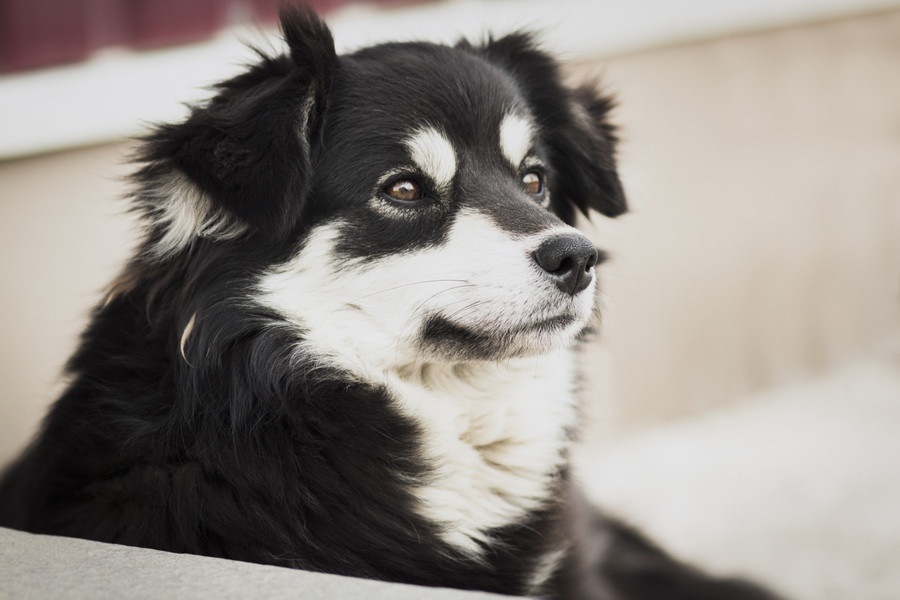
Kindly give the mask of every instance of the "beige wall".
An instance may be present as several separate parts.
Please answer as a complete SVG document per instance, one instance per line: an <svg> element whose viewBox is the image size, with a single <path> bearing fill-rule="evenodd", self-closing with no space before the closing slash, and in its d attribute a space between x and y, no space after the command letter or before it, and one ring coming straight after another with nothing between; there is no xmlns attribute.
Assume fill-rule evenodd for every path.
<svg viewBox="0 0 900 600"><path fill-rule="evenodd" d="M745 393L828 367L872 348L900 324L900 14L894 13L657 50L581 66L576 70L599 73L621 100L623 175L636 210L617 222L598 222L594 234L615 256L603 275L605 344L591 347L586 359L593 435L614 435L662 419L732 402ZM0 462L24 444L60 384L58 375L89 310L130 249L133 225L121 201L124 145L119 144L3 163L0 168Z"/></svg>
<svg viewBox="0 0 900 600"><path fill-rule="evenodd" d="M699 43L617 58L592 69L619 94L623 143L623 170L635 209L618 224L601 223L600 244L607 238L615 256L607 271L605 323L608 354L592 385L608 377L611 393L594 405L593 417L610 433L670 416L699 411L754 390L824 369L871 347L898 327L900 296L900 11L874 16Z"/></svg>
<svg viewBox="0 0 900 600"><path fill-rule="evenodd" d="M129 230L132 224L126 205L118 200L126 190L120 178L124 173L121 144L0 163L0 347L0 463L28 439L49 402L61 387L60 371L84 325L89 310L101 296L101 290L116 271L131 246Z"/></svg>

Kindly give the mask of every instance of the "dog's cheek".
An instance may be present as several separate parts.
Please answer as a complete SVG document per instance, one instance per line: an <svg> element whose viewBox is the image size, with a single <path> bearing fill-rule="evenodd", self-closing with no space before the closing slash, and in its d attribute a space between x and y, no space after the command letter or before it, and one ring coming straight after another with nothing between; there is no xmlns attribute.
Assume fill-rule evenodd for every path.
<svg viewBox="0 0 900 600"><path fill-rule="evenodd" d="M269 269L259 277L253 299L263 307L281 316L289 327L294 329L299 344L318 355L328 357L336 364L351 372L366 373L371 369L387 368L394 359L412 352L410 345L404 343L404 335L415 335L417 312L424 293L434 294L441 290L424 289L411 267L402 258L373 260L350 256L340 250L354 233L341 221L316 227L309 235L300 251L288 261Z"/></svg>

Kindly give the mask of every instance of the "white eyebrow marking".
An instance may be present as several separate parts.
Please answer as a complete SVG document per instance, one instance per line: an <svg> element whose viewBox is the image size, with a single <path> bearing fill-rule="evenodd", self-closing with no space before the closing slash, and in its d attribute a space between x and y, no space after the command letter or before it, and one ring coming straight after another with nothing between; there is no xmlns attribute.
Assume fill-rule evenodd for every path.
<svg viewBox="0 0 900 600"><path fill-rule="evenodd" d="M519 168L528 152L532 147L536 129L531 119L515 113L508 113L501 122L499 133L500 147L505 157L514 168Z"/></svg>
<svg viewBox="0 0 900 600"><path fill-rule="evenodd" d="M439 188L446 188L451 185L456 173L457 166L456 153L451 143L444 134L432 127L425 127L418 130L404 142L413 161L425 174L431 177Z"/></svg>

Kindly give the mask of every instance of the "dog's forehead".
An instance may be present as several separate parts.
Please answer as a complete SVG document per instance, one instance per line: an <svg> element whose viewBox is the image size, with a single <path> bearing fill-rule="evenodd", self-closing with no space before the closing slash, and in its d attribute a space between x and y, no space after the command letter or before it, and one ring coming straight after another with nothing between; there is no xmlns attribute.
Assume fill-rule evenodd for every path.
<svg viewBox="0 0 900 600"><path fill-rule="evenodd" d="M428 44L391 44L372 48L347 58L344 65L339 104L343 111L355 114L367 122L367 127L355 128L358 134L393 135L393 140L408 150L422 147L422 140L437 140L439 135L457 147L483 142L487 132L494 138L500 136L505 148L521 145L522 132L533 133L533 129L511 126L512 122L523 123L532 121L526 104L515 81L509 74L469 51L457 48Z"/></svg>

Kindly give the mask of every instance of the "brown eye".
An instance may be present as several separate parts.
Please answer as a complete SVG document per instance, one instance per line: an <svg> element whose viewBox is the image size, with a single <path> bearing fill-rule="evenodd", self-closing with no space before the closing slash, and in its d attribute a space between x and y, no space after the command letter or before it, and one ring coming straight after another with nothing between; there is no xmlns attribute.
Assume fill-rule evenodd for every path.
<svg viewBox="0 0 900 600"><path fill-rule="evenodd" d="M531 170L522 177L522 183L525 190L528 194L537 196L543 192L543 180L540 174Z"/></svg>
<svg viewBox="0 0 900 600"><path fill-rule="evenodd" d="M384 189L384 193L392 199L401 202L415 202L424 198L424 193L422 187L414 181L405 179L401 179L390 184Z"/></svg>

